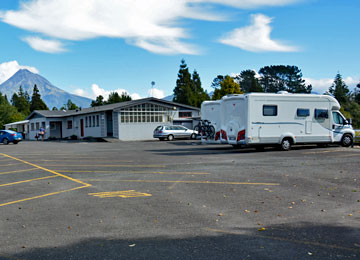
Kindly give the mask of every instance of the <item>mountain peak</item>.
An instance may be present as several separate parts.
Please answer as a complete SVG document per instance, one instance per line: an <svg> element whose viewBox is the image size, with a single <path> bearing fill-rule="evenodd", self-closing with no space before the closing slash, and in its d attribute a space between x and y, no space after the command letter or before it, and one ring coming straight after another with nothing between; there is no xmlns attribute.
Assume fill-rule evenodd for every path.
<svg viewBox="0 0 360 260"><path fill-rule="evenodd" d="M27 69L19 69L13 76L13 77L16 76L28 76L39 75L32 72Z"/></svg>
<svg viewBox="0 0 360 260"><path fill-rule="evenodd" d="M32 95L34 86L37 85L37 86L42 98L49 108L56 107L58 108L67 103L69 99L77 105L84 108L90 106L91 100L87 98L78 96L68 93L61 89L53 85L45 78L38 74L32 72L27 69L20 69L10 78L6 81L0 84L0 92L10 97L17 92L20 86L22 87L24 92L27 91L30 96Z"/></svg>

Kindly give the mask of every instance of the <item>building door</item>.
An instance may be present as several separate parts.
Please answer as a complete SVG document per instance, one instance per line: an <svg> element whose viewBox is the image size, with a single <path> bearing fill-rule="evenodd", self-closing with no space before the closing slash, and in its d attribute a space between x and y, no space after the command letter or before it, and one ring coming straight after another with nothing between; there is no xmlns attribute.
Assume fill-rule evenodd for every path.
<svg viewBox="0 0 360 260"><path fill-rule="evenodd" d="M84 137L84 121L82 118L80 121L81 133L81 137Z"/></svg>

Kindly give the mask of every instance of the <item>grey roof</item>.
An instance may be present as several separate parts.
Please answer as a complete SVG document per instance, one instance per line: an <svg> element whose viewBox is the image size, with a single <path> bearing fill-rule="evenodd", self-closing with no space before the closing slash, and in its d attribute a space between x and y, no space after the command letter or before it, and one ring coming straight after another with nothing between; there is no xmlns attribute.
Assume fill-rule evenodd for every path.
<svg viewBox="0 0 360 260"><path fill-rule="evenodd" d="M106 105L93 107L67 111L63 110L58 111L42 110L35 110L26 118L29 119L35 114L38 114L44 117L50 118L59 117L75 116L76 115L86 114L98 112L110 111L116 109L123 108L145 103L162 103L162 105L170 107L182 107L188 109L200 111L199 108L186 105L174 102L159 99L152 97L147 98L135 100L123 102Z"/></svg>

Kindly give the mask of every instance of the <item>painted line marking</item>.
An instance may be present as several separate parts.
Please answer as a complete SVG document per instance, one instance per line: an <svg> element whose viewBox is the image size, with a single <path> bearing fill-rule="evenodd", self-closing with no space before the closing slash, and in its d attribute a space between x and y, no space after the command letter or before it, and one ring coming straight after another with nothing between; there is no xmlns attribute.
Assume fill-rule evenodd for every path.
<svg viewBox="0 0 360 260"><path fill-rule="evenodd" d="M328 153L339 152L342 150L324 150L326 151L322 151L310 152L305 152L302 154L317 154Z"/></svg>
<svg viewBox="0 0 360 260"><path fill-rule="evenodd" d="M0 207L9 205L26 201L37 199L49 196L51 196L63 193L80 189L90 187L88 186L79 186L81 187L71 188L73 189L64 190L56 192L45 194L28 198L23 199L15 201L8 202L6 203L0 204Z"/></svg>
<svg viewBox="0 0 360 260"><path fill-rule="evenodd" d="M342 155L330 156L333 157L337 157L335 158L342 157L357 157L355 156L359 157L360 155L358 154L344 154L346 155Z"/></svg>
<svg viewBox="0 0 360 260"><path fill-rule="evenodd" d="M20 163L12 163L14 164L9 164L1 165L1 167L10 166L14 166L23 165ZM0 155L1 155L1 154L0 153Z"/></svg>
<svg viewBox="0 0 360 260"><path fill-rule="evenodd" d="M26 183L39 180L43 180L46 179L60 177L58 176L50 175L52 176L48 176L39 178L32 179L21 181L11 183L1 184L0 183L0 187L9 186L15 185L17 184Z"/></svg>
<svg viewBox="0 0 360 260"><path fill-rule="evenodd" d="M185 181L187 180L182 181L178 181L158 180L109 180L93 179L89 179L89 181L108 182L129 182L148 183L180 183L199 184L215 184L234 185L254 185L273 186L278 186L281 184L277 183L259 183L239 182L226 182L206 181Z"/></svg>
<svg viewBox="0 0 360 260"><path fill-rule="evenodd" d="M45 194L37 196L26 198L20 200L8 202L6 203L0 204L0 207L22 202L45 197L59 194L84 188L86 188L92 186L92 185L81 181L70 177L59 173L55 171L45 168L29 162L10 156L6 154L0 153L2 156L16 160L23 163L34 167L53 174L56 176L49 176L41 178L44 179L54 177L61 177L66 179L83 185L83 186L78 187L61 191L50 193ZM22 181L24 182L28 182L31 180L26 180L28 181ZM5 184L8 185L10 184Z"/></svg>
<svg viewBox="0 0 360 260"><path fill-rule="evenodd" d="M42 162L56 162L73 161L78 161L78 159L92 159L90 160L96 159L100 159L98 158L78 158L74 157L77 159L71 158L62 158L62 160L43 159L33 160L31 161ZM116 162L128 163L132 163L134 161L120 160L116 160ZM101 159L101 161L113 161L111 160L107 160Z"/></svg>
<svg viewBox="0 0 360 260"><path fill-rule="evenodd" d="M345 250L349 251L360 252L360 249L354 248L350 248L337 245L333 245L325 244L317 242L306 241L289 239L280 237L274 237L261 235L253 234L246 234L239 232L222 230L218 229L209 228L205 228L205 230L213 232L229 234L236 235L240 235L260 238L287 242L314 246L327 248Z"/></svg>
<svg viewBox="0 0 360 260"><path fill-rule="evenodd" d="M45 166L52 167L121 167L138 168L163 168L167 166L163 165L127 165L123 164L117 165L89 165L85 164L83 165L47 165Z"/></svg>
<svg viewBox="0 0 360 260"><path fill-rule="evenodd" d="M64 178L72 181L78 183L82 184L82 185L90 187L92 185L87 183L86 183L76 179L70 177L59 173L55 171L45 168L29 162L13 157L2 153L0 153L2 156L10 158L18 161L32 166L39 169L49 172L58 176L60 176Z"/></svg>
<svg viewBox="0 0 360 260"><path fill-rule="evenodd" d="M21 172L32 171L38 168L30 168L32 169L27 169L12 171L4 172L0 172L0 175L10 174L15 173Z"/></svg>
<svg viewBox="0 0 360 260"><path fill-rule="evenodd" d="M150 171L89 171L85 170L81 171L71 170L56 170L57 172L72 173L122 173L141 174L161 174L168 175L166 174L173 175L208 175L211 173L201 172L164 172L158 171L160 172Z"/></svg>
<svg viewBox="0 0 360 260"><path fill-rule="evenodd" d="M101 198L111 198L116 197L127 198L144 197L148 197L152 196L152 194L146 193L137 192L134 190L128 190L126 191L120 191L108 192L90 193L87 195L95 196Z"/></svg>

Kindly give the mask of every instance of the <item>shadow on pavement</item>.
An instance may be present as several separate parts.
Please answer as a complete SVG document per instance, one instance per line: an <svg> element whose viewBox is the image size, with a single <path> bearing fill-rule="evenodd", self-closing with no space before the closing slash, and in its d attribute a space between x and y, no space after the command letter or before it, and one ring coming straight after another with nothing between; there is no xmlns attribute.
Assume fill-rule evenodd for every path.
<svg viewBox="0 0 360 260"><path fill-rule="evenodd" d="M271 226L262 231L255 229L246 229L234 228L230 231L215 229L203 229L207 236L199 236L184 238L172 238L162 237L139 239L97 238L88 239L63 247L39 248L19 248L18 253L2 257L0 252L0 259L53 259L84 259L88 260L105 259L199 259L207 260L212 259L305 259L309 257L316 259L360 259L360 229L339 226L315 225L308 223L296 223L298 224Z"/></svg>

